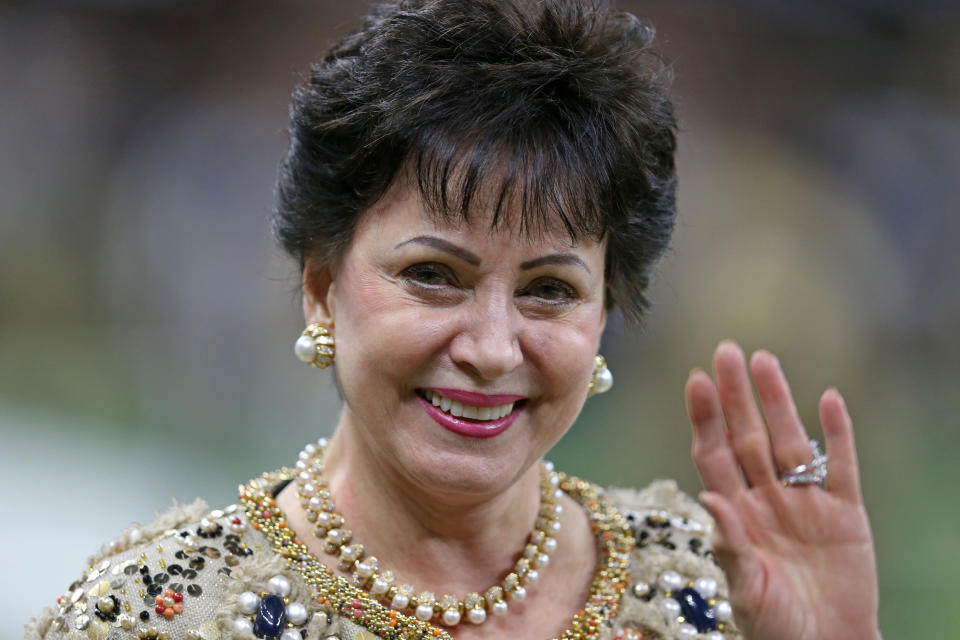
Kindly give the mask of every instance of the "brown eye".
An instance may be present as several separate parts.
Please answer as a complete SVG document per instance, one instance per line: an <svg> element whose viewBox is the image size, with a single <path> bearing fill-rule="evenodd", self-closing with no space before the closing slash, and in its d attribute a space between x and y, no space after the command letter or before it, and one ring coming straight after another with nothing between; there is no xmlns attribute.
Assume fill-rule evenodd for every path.
<svg viewBox="0 0 960 640"><path fill-rule="evenodd" d="M561 281L553 279L541 279L532 283L523 291L523 295L532 296L551 303L561 303L573 301L578 297L576 291L569 285Z"/></svg>
<svg viewBox="0 0 960 640"><path fill-rule="evenodd" d="M448 284L454 284L454 280L452 275L447 268L442 265L434 263L423 263L410 266L403 271L402 275L413 284L419 286L433 288L438 288Z"/></svg>

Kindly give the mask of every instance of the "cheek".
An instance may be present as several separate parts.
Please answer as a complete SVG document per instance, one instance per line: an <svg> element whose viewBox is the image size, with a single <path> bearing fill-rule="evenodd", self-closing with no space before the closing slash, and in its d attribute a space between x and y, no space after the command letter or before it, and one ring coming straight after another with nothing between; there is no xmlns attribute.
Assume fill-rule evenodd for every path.
<svg viewBox="0 0 960 640"><path fill-rule="evenodd" d="M584 399L592 370L598 335L575 327L566 327L561 331L548 331L536 335L533 340L530 355L536 359L534 364L543 377L543 395L555 400L568 401L577 405Z"/></svg>
<svg viewBox="0 0 960 640"><path fill-rule="evenodd" d="M400 387L414 383L413 375L436 351L443 338L443 330L447 323L437 314L428 314L402 296L398 296L394 285L375 274L361 273L344 273L342 291L349 291L338 304L336 333L338 353L338 362L341 366L341 380L349 385L362 377L366 383L375 378L399 378Z"/></svg>

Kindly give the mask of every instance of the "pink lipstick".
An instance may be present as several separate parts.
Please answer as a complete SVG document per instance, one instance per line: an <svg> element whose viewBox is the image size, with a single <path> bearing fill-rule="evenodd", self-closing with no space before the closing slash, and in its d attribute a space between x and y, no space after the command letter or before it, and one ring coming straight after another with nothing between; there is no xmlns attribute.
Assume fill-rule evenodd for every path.
<svg viewBox="0 0 960 640"><path fill-rule="evenodd" d="M500 418L489 420L476 420L454 416L433 405L417 393L416 397L428 415L441 426L449 431L463 436L475 438L489 438L499 435L508 429L519 416L522 407L515 406L509 414ZM524 396L508 395L494 395L488 396L459 390L441 389L431 389L451 399L482 407L499 405L524 400Z"/></svg>

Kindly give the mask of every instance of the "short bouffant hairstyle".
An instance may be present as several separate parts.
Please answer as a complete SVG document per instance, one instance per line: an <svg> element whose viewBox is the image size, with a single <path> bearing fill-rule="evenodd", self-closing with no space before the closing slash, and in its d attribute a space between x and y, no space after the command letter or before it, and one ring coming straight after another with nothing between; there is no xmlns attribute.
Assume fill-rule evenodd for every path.
<svg viewBox="0 0 960 640"><path fill-rule="evenodd" d="M292 94L290 145L279 171L274 229L282 246L303 265L309 256L335 265L352 237L359 215L379 200L401 175L417 186L427 209L441 218L468 221L479 206L492 215L493 227L512 219L517 233L532 234L559 228L572 238L607 239L605 298L608 306L619 306L628 318L641 319L652 266L666 249L676 216L676 121L668 94L669 70L652 48L653 30L628 13L614 11L599 0L397 0L376 6L361 28L337 44Z"/></svg>

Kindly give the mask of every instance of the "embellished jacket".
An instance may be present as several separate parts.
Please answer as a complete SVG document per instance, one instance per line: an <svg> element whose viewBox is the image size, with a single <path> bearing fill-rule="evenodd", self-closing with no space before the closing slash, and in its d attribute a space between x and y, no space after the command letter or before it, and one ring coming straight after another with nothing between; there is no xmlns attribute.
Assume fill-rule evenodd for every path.
<svg viewBox="0 0 960 640"><path fill-rule="evenodd" d="M271 497L294 475L291 469L266 474L241 486L239 503L211 511L200 499L187 506L176 506L145 526L130 528L89 559L87 570L53 604L26 625L26 640L218 640L268 638L287 640L443 640L451 637L446 628L391 609L338 576L307 551L286 526ZM670 481L657 481L642 490L602 489L574 478L566 478L564 490L590 506L591 522L608 565L599 569L587 601L560 637L567 640L741 639L732 619L725 578L714 561L709 539L714 524L705 510ZM608 526L619 526L626 532L622 548L609 546Z"/></svg>

